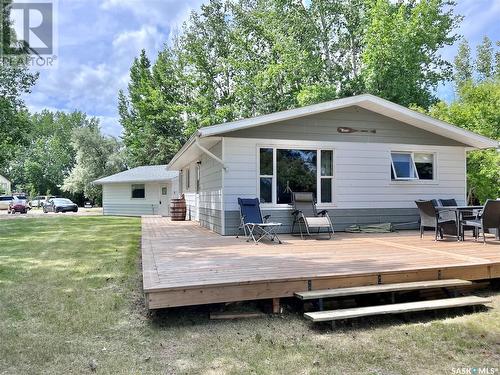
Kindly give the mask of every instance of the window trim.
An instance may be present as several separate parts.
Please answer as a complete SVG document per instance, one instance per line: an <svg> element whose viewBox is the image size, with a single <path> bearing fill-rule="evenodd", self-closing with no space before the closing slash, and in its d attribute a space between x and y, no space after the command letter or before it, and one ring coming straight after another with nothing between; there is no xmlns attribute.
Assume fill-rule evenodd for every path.
<svg viewBox="0 0 500 375"><path fill-rule="evenodd" d="M260 178L263 177L272 178L272 202L260 204L266 207L279 208L284 208L289 209L293 204L277 203L277 149L300 150L307 150L316 151L317 172L316 189L316 205L321 208L324 207L332 207L336 206L335 184L336 180L335 150L333 146L319 147L290 144L256 144L256 157L257 171L256 175L257 195L260 201ZM260 175L260 148L268 148L273 150L273 175ZM321 176L321 151L332 151L332 176ZM332 202L321 202L321 178L331 178L332 182Z"/></svg>
<svg viewBox="0 0 500 375"><path fill-rule="evenodd" d="M409 151L393 150L389 150L389 158L391 166L392 172L395 176L394 180L389 173L389 179L391 183L414 184L438 184L437 165L437 161L438 159L436 151L417 150ZM395 170L393 161L392 156L393 153L398 154L405 154L410 155L414 170L417 177L413 178L397 177ZM420 179L416 166L414 154L427 154L433 156L433 179Z"/></svg>
<svg viewBox="0 0 500 375"><path fill-rule="evenodd" d="M142 183L135 183L130 185L130 190L131 196L130 194L130 199L136 200L137 199L146 199L146 184ZM138 186L136 185L140 185L144 186L144 197L133 197L133 186Z"/></svg>

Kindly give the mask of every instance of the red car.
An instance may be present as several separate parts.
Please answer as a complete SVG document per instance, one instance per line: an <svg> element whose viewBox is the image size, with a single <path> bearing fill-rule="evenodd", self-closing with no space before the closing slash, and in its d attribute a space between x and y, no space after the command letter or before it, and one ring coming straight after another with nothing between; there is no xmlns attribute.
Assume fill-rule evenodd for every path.
<svg viewBox="0 0 500 375"><path fill-rule="evenodd" d="M27 214L27 213L30 208L27 199L21 199L18 197L14 197L14 198L9 205L8 212L8 213L13 214L17 213L15 212L19 212L22 214Z"/></svg>

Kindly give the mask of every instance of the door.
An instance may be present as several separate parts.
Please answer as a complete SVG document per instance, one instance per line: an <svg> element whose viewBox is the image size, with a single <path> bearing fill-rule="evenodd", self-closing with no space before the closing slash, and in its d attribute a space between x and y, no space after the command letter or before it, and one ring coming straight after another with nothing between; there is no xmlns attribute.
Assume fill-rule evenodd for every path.
<svg viewBox="0 0 500 375"><path fill-rule="evenodd" d="M170 216L169 208L170 202L170 193L169 188L167 184L161 184L160 187L160 193L159 210L159 214L162 216Z"/></svg>

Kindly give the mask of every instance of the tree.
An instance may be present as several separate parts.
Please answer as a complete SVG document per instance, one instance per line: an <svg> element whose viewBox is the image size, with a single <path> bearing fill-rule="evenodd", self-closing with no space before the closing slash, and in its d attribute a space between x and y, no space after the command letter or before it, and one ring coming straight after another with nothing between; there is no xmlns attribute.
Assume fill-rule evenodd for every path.
<svg viewBox="0 0 500 375"><path fill-rule="evenodd" d="M498 47L496 52L495 53L495 76L496 78L500 78L500 41L497 41L496 44L497 48Z"/></svg>
<svg viewBox="0 0 500 375"><path fill-rule="evenodd" d="M489 79L493 77L494 70L493 57L493 49L491 40L485 35L481 44L477 46L476 69L478 74L479 80L484 80Z"/></svg>
<svg viewBox="0 0 500 375"><path fill-rule="evenodd" d="M454 74L453 78L456 84L459 86L469 81L473 78L473 68L471 60L471 53L469 45L467 40L463 39L459 44L458 48L458 52L454 59Z"/></svg>
<svg viewBox="0 0 500 375"><path fill-rule="evenodd" d="M452 33L460 18L453 16L453 4L446 0L401 1L381 0L210 0L197 12L193 12L173 44L164 48L153 64L143 52L132 65L128 90L119 94L120 118L125 130L124 142L133 165L168 162L183 140L201 127L352 95L370 92L406 106L416 104L426 108L435 101L434 92L439 81L451 78L452 66L440 57L439 49L456 41Z"/></svg>
<svg viewBox="0 0 500 375"><path fill-rule="evenodd" d="M455 75L456 83L456 93L457 99L452 103L440 102L430 108L429 113L433 116L493 139L500 140L500 113L498 109L500 101L500 77L487 76L489 69L489 56L493 56L493 51L487 46L491 44L486 37L478 51L483 50L482 57L478 56L476 67L477 71L470 74L470 78L462 82L463 74ZM500 155L497 150L469 151L467 159L467 179L468 199L470 203L483 202L489 198L495 198L500 196ZM455 71L461 69L463 60L463 52L459 51L460 57L455 58ZM458 67L456 61L461 62Z"/></svg>
<svg viewBox="0 0 500 375"><path fill-rule="evenodd" d="M121 145L119 141L112 137L103 136L100 131L98 119L94 118L89 118L84 126L73 130L72 139L72 144L76 154L76 159L75 164L69 174L64 180L62 190L75 194L81 194L97 203L101 202L101 187L92 184L92 181L105 176L119 172L126 169Z"/></svg>
<svg viewBox="0 0 500 375"><path fill-rule="evenodd" d="M13 158L16 150L27 141L26 135L28 131L30 123L27 117L29 117L22 99L22 95L29 93L36 80L38 77L38 73L31 73L25 63L23 58L27 53L26 48L21 45L16 41L15 32L13 31L10 19L10 0L2 1L0 12L0 26L1 30L0 49L0 90L0 170L4 171L8 169L9 163ZM8 58L16 55L18 58Z"/></svg>
<svg viewBox="0 0 500 375"><path fill-rule="evenodd" d="M364 66L363 72L366 90L369 92L405 106L415 104L426 108L437 100L433 95L438 83L451 77L451 65L437 54L439 49L454 42L458 37L450 34L457 24L460 18L453 16L452 10L447 10L448 1L442 0L434 0L403 2L392 3L385 0L374 0L373 5L369 10L369 21L364 40L365 44L362 59Z"/></svg>
<svg viewBox="0 0 500 375"><path fill-rule="evenodd" d="M184 140L182 116L183 110L180 75L177 71L178 63L175 56L168 48L159 53L156 63L153 68L144 50L137 59L135 59L130 71L130 82L128 88L128 95L120 90L119 97L119 109L120 121L124 129L123 139L125 144L129 163L131 166L167 163L180 147Z"/></svg>

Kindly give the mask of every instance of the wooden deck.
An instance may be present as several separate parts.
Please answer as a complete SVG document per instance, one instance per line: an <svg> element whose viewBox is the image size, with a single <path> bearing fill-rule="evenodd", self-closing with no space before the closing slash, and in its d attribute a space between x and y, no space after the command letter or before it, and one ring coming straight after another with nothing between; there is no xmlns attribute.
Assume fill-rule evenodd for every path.
<svg viewBox="0 0 500 375"><path fill-rule="evenodd" d="M143 285L147 303L150 309L224 302L287 297L301 291L413 281L459 278L469 280L476 280L500 277L500 242L489 238L489 244L476 243L470 238L464 242L458 242L452 239L435 242L431 233L421 240L417 232L409 231L384 234L357 234L337 233L334 240L302 239L290 236L282 236L283 244L265 242L255 245L240 238L221 236L201 227L196 222L173 222L166 218L154 217L142 217L142 251Z"/></svg>

